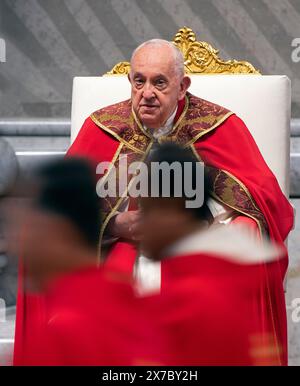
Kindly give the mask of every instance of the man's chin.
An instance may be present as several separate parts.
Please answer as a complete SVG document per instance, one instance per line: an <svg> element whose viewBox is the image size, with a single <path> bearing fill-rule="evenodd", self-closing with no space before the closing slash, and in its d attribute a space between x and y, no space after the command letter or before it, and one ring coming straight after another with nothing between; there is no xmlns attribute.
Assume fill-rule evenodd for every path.
<svg viewBox="0 0 300 386"><path fill-rule="evenodd" d="M160 126L159 119L157 117L153 116L145 115L143 113L143 115L139 117L139 118L143 125L147 127L148 128L153 128L153 129L161 127Z"/></svg>

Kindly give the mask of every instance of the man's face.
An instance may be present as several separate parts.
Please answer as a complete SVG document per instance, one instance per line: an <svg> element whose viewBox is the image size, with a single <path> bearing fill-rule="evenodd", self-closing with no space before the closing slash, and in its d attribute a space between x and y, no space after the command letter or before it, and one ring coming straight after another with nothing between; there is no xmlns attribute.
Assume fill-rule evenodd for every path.
<svg viewBox="0 0 300 386"><path fill-rule="evenodd" d="M182 99L185 95L191 80L187 77L181 77L176 70L173 51L167 46L145 46L136 52L131 63L131 71L129 78L132 88L131 97L133 108L140 121L147 127L155 129L164 125L166 121L176 108L178 101Z"/></svg>
<svg viewBox="0 0 300 386"><path fill-rule="evenodd" d="M26 271L25 286L30 290L42 290L48 280L65 272L69 272L76 268L76 261L74 258L75 252L81 245L75 245L78 240L81 241L81 235L72 222L64 217L53 213L32 207L27 209L26 217L23 222L21 231L22 239L20 245Z"/></svg>

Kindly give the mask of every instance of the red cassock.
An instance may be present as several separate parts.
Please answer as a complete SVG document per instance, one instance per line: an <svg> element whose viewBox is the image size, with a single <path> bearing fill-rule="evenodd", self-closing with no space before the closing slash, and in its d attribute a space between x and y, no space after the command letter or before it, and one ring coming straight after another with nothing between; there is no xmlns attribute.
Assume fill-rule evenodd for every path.
<svg viewBox="0 0 300 386"><path fill-rule="evenodd" d="M169 348L165 362L169 365L239 366L244 365L281 365L281 354L272 332L265 330L262 335L259 319L251 316L257 312L257 305L252 302L260 293L262 285L260 270L260 266L255 264L239 264L228 260L218 254L192 253L164 259L162 263L162 277L161 294L147 297L144 300L148 310L152 309L159 326L158 330L165 336ZM275 267L272 263L268 263L268 268L272 271Z"/></svg>
<svg viewBox="0 0 300 386"><path fill-rule="evenodd" d="M212 182L211 187L211 195L220 202L225 204L255 222L260 233L269 235L271 239L282 245L293 225L293 209L281 190L275 177L266 164L253 138L243 122L233 113L222 107L194 96L188 93L185 99L179 102L173 130L169 135L160 139L161 142L170 140L191 148L205 163ZM67 155L88 158L96 165L101 162L112 162L117 168L120 157L126 155L129 163L146 157L154 141L144 129L132 110L130 100L98 110L87 118L76 139L68 151ZM287 341L286 314L283 287L283 281L288 263L287 253L285 259L277 260L276 269L270 273L267 265L263 264L261 268L268 284L266 291L262 291L255 301L260 306L261 325L272 324L274 333L282 348L282 363L287 364ZM132 271L137 252L134 246L122 240L113 244L106 259L106 264L117 270ZM18 327L23 322L29 329L30 303L21 296L17 313L17 332L22 330L22 334L16 334L16 349L31 331ZM101 234L101 239L111 218L116 212L123 201L117 197L104 199L104 222ZM118 192L120 197L125 192Z"/></svg>
<svg viewBox="0 0 300 386"><path fill-rule="evenodd" d="M27 346L19 365L38 365L51 366L55 365L76 366L84 365L88 366L149 365L160 365L165 348L163 338L153 327L146 310L143 310L140 304L140 300L135 297L132 284L132 278L128 275L92 267L81 269L61 277L52 283L50 287L44 295L47 306L44 322L40 324L38 332Z"/></svg>
<svg viewBox="0 0 300 386"><path fill-rule="evenodd" d="M20 258L18 281L18 288L16 310L15 339L13 364L16 366L22 365L26 350L31 346L32 342L39 333L40 330L44 324L45 320L45 314L46 310L45 303L45 297L41 294L25 292L24 289L25 268L21 259Z"/></svg>

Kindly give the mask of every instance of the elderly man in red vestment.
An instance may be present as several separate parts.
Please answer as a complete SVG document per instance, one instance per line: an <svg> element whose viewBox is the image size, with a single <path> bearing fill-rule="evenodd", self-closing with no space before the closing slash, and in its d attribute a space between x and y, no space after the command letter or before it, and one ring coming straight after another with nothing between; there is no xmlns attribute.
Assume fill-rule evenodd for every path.
<svg viewBox="0 0 300 386"><path fill-rule="evenodd" d="M235 220L256 227L259 233L283 244L293 224L293 210L281 190L275 177L266 164L253 138L242 120L232 112L223 107L188 93L190 79L184 75L183 59L179 50L170 42L155 40L144 43L133 53L129 78L132 88L131 99L96 111L87 118L79 134L67 154L86 156L97 164L102 161L110 161L117 167L120 160L125 154L130 162L145 159L155 142L173 141L191 149L205 163L212 182L210 191L211 199L209 205L216 222ZM111 241L107 262L119 269L131 269L136 256L133 242L139 237L139 212L132 201L128 200L123 192L119 192L118 197L106 198L105 219L100 238L102 248ZM266 303L269 304L269 317L273 320L281 342L286 348L286 327L283 282L288 264L287 255L285 259L278 260L277 269L269 281L275 284L264 294ZM266 268L266 276L270 275Z"/></svg>
<svg viewBox="0 0 300 386"><path fill-rule="evenodd" d="M211 182L209 207L216 222L240 221L258 229L259 233L283 244L293 224L293 210L281 190L275 177L266 164L254 140L242 120L226 108L200 98L189 93L190 78L184 75L184 64L181 52L170 42L159 40L152 40L141 45L132 55L129 79L132 88L131 99L101 109L91 114L84 123L76 139L68 151L67 156L85 156L96 164L103 162L109 162L117 168L121 160L126 156L129 163L145 159L155 144L172 141L189 148L205 163ZM118 270L132 271L137 254L136 244L139 238L139 227L140 213L134 201L126 197L126 187L114 197L105 197L104 221L100 235L101 260ZM285 259L278 260L277 267L270 278L270 283L274 283L263 296L263 303L268 305L268 317L273 320L278 338L286 349L286 319L283 286L288 261L287 254ZM138 270L142 270L144 262L140 260ZM282 360L286 364L286 350ZM107 177L114 168L110 168L106 174ZM270 274L266 267L265 272L267 278Z"/></svg>

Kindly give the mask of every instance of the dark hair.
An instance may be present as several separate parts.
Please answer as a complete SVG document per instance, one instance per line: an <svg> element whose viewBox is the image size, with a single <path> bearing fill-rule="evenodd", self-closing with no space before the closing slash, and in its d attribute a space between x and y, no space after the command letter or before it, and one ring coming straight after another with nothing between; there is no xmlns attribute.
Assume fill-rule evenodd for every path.
<svg viewBox="0 0 300 386"><path fill-rule="evenodd" d="M46 210L63 216L70 220L80 231L90 245L96 247L98 243L101 223L100 204L100 200L96 193L96 179L95 174L88 161L77 158L71 158L67 159L59 160L47 164L39 168L35 173L37 178L39 187L36 205L41 208Z"/></svg>
<svg viewBox="0 0 300 386"><path fill-rule="evenodd" d="M170 165L175 162L178 162L182 167L181 181L182 200L189 200L192 198L186 196L184 187L185 181L185 173L189 173L189 179L194 189L196 186L197 174L199 170L196 166L200 162L196 157L190 148L186 148L174 143L170 142L161 145L157 145L148 158L148 168L154 162L160 163L165 162ZM211 214L207 206L209 180L205 172L204 173L203 187L204 198L202 206L195 208L186 208L186 210L192 211L193 215L200 220L206 219L207 220L211 220ZM170 175L170 197L176 197L174 193L175 183L175 172L171 168ZM162 192L162 174L160 174L158 192L159 190L159 197L163 197ZM184 163L190 163L192 167L187 171L184 167ZM177 180L178 182L178 175Z"/></svg>

